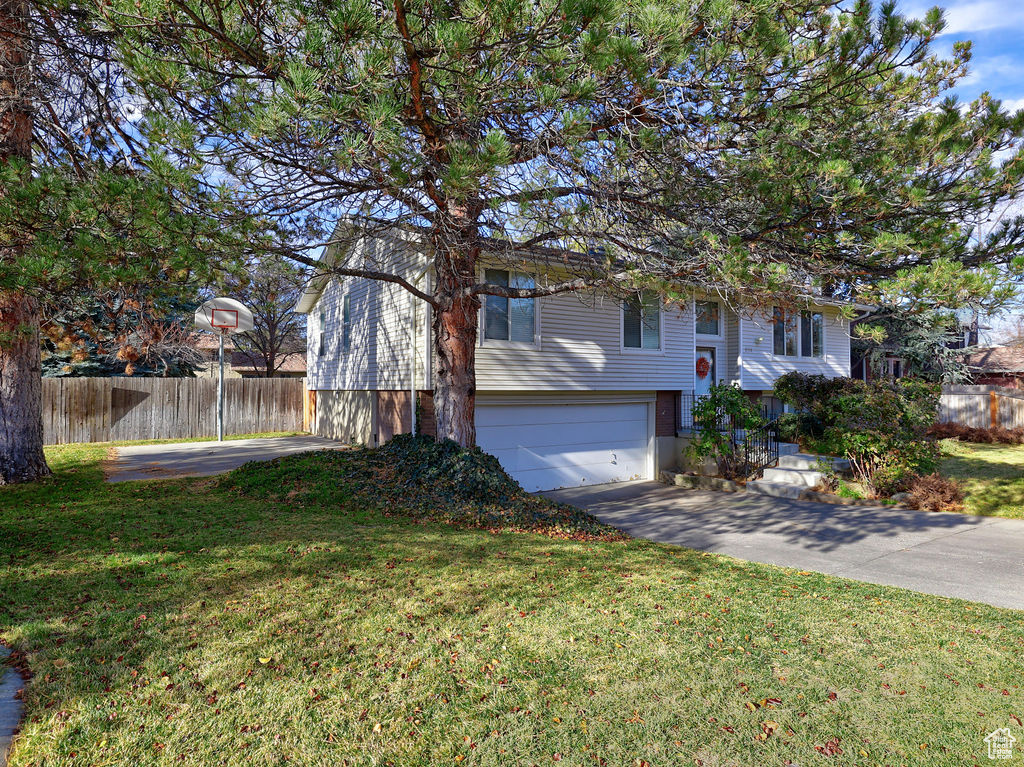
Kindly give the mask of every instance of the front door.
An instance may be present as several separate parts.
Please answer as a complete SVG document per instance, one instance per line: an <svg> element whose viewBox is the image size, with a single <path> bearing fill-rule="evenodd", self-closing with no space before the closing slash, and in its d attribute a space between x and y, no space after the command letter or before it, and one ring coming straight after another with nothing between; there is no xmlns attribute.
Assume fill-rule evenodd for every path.
<svg viewBox="0 0 1024 767"><path fill-rule="evenodd" d="M716 350L712 347L697 347L695 363L695 394L699 397L708 395L712 384L717 380L716 361Z"/></svg>

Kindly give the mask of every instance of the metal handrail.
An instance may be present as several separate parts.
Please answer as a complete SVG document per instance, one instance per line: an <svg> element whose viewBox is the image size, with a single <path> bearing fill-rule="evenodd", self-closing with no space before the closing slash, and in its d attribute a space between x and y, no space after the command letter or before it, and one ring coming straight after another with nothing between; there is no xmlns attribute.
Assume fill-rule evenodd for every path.
<svg viewBox="0 0 1024 767"><path fill-rule="evenodd" d="M749 479L756 479L762 474L764 470L777 462L779 457L779 436L778 419L774 418L761 426L753 429L748 429L743 436L743 449L744 453L743 474Z"/></svg>
<svg viewBox="0 0 1024 767"><path fill-rule="evenodd" d="M773 408L762 405L761 414L764 424L751 428L738 428L732 418L723 413L717 413L713 428L727 435L735 455L743 458L740 467L743 476L752 479L759 477L765 469L777 462L779 455L779 431L778 424L779 412ZM680 418L679 429L686 431L695 431L701 426L693 416L693 410L699 399L695 392L680 393L679 414Z"/></svg>

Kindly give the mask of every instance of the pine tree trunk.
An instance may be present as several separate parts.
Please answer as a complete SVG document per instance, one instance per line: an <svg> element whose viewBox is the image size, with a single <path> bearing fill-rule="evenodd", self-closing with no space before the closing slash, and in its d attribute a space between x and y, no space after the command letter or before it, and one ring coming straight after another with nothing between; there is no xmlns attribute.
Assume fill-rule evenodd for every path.
<svg viewBox="0 0 1024 767"><path fill-rule="evenodd" d="M475 359L480 301L476 295L460 296L457 291L475 282L476 253L470 250L463 255L440 255L435 260L435 273L437 280L436 296L441 300L442 307L434 311L432 324L434 353L433 397L436 421L436 439L451 439L463 447L473 447L476 442L475 419Z"/></svg>
<svg viewBox="0 0 1024 767"><path fill-rule="evenodd" d="M35 299L20 290L0 291L0 484L30 481L49 474L43 451L41 372L39 337L39 308ZM28 6L25 0L0 0L0 143L0 162L7 163L14 159L31 161L32 118L31 109L31 71L29 65ZM15 262L21 254L20 245L0 242L0 259Z"/></svg>
<svg viewBox="0 0 1024 767"><path fill-rule="evenodd" d="M478 320L479 300L471 297L434 313L433 328L435 358L433 399L436 419L437 439L450 439L465 447L475 446L476 436L474 415L475 407L475 354Z"/></svg>
<svg viewBox="0 0 1024 767"><path fill-rule="evenodd" d="M21 293L6 291L0 293L0 485L35 480L50 473L43 452L42 397L38 308L34 300Z"/></svg>

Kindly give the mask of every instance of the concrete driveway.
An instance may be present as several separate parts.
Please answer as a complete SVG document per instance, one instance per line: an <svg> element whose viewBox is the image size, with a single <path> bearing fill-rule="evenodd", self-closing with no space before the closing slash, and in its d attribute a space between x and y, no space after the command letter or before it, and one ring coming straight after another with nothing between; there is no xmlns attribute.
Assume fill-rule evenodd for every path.
<svg viewBox="0 0 1024 767"><path fill-rule="evenodd" d="M128 446L116 448L117 456L106 463L106 478L109 483L145 479L162 479L186 476L208 476L227 472L249 461L265 461L291 454L324 449L345 449L346 445L332 440L311 436L294 436L288 437L245 439L235 440Z"/></svg>
<svg viewBox="0 0 1024 767"><path fill-rule="evenodd" d="M748 494L693 491L646 481L544 492L549 498L587 509L601 520L639 537L748 560L821 572L868 582L898 586L927 593L988 603L996 606L1024 609L1024 521L882 508L831 505Z"/></svg>

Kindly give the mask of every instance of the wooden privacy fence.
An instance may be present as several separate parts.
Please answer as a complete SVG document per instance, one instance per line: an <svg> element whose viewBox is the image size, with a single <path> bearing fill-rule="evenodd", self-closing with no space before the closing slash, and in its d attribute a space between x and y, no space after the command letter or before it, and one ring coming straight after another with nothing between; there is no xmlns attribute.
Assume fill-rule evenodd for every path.
<svg viewBox="0 0 1024 767"><path fill-rule="evenodd" d="M44 439L46 444L161 439L179 439L216 436L216 378L145 378L111 377L107 378L44 378L42 382ZM224 433L231 434L303 430L304 379L276 378L225 379Z"/></svg>
<svg viewBox="0 0 1024 767"><path fill-rule="evenodd" d="M1024 427L1024 391L1003 387L983 385L957 385L943 387L940 399L939 422L950 422L977 428L990 428L1000 426L1006 428Z"/></svg>

